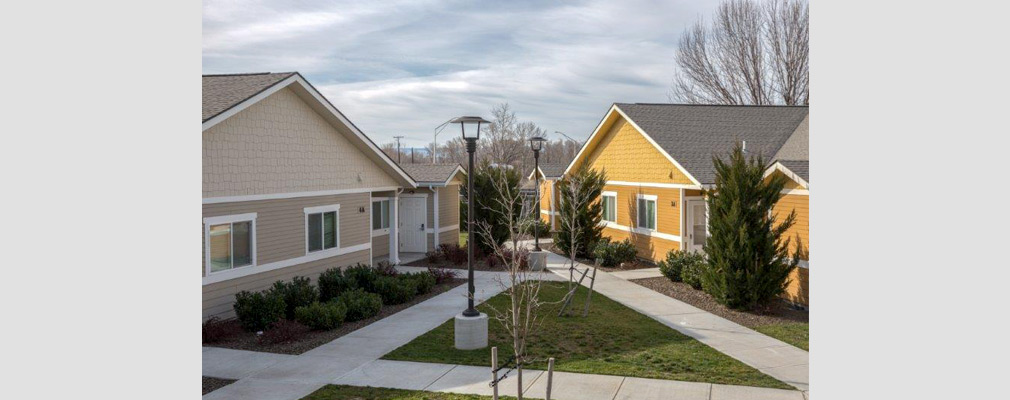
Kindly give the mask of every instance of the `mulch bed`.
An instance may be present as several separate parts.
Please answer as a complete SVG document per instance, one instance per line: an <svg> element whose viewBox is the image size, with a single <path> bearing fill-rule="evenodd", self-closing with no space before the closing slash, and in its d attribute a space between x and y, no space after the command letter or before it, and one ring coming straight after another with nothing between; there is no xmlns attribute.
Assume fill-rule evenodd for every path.
<svg viewBox="0 0 1010 400"><path fill-rule="evenodd" d="M775 301L764 309L747 312L730 309L714 300L710 295L701 290L697 290L682 282L673 282L665 277L638 279L630 281L660 293L750 328L769 325L793 323L808 323L809 311L797 310L784 301Z"/></svg>
<svg viewBox="0 0 1010 400"><path fill-rule="evenodd" d="M417 304L465 283L465 279L459 277L450 281L435 285L429 293L418 296L409 302L396 305L383 305L378 315L364 320L344 323L335 329L327 331L310 331L299 339L291 342L274 344L261 343L255 332L247 332L241 329L237 319L231 319L223 322L235 325L234 335L217 342L203 344L207 346L283 354L298 355L334 340L356 330Z"/></svg>
<svg viewBox="0 0 1010 400"><path fill-rule="evenodd" d="M450 262L442 260L431 264L425 257L420 259L403 265L417 267L445 268L448 269L458 269L467 270L467 265L465 262L459 265L454 264ZM475 254L474 271L504 271L502 267L494 268L489 267L485 260L482 258L478 258Z"/></svg>
<svg viewBox="0 0 1010 400"><path fill-rule="evenodd" d="M203 376L203 396L213 391L228 385L236 381L232 379L226 379Z"/></svg>

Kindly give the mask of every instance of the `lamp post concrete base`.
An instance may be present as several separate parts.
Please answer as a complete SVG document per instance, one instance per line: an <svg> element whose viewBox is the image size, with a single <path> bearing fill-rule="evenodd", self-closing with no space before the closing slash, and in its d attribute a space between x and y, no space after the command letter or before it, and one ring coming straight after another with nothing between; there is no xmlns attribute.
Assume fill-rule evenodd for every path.
<svg viewBox="0 0 1010 400"><path fill-rule="evenodd" d="M469 350L485 348L488 344L488 316L484 313L471 317L464 316L461 312L455 318L454 326L455 328L455 348L462 350Z"/></svg>
<svg viewBox="0 0 1010 400"><path fill-rule="evenodd" d="M532 271L542 271L546 269L546 263L547 251L531 251L529 254L529 266Z"/></svg>

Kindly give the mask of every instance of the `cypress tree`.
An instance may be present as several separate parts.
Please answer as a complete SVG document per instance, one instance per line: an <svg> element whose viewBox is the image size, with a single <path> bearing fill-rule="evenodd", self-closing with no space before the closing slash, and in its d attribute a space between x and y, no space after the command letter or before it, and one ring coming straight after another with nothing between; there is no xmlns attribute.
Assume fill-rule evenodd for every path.
<svg viewBox="0 0 1010 400"><path fill-rule="evenodd" d="M571 175L561 178L557 184L559 196L559 218L566 219L575 214L575 225L579 232L576 239L576 256L590 259L594 245L602 238L602 204L598 200L607 181L605 171L601 172L590 169L583 165ZM571 229L566 223L561 223L555 236L554 242L564 254L569 254L571 243ZM574 192L570 189L573 185L578 189Z"/></svg>
<svg viewBox="0 0 1010 400"><path fill-rule="evenodd" d="M707 193L709 232L704 248L708 261L708 266L702 275L702 287L718 301L732 308L755 308L779 296L785 289L789 275L798 263L802 246L798 245L794 257L789 254L790 240L782 236L795 222L794 210L776 226L773 208L788 180L777 173L766 179L764 175L767 165L762 156L746 157L739 143L731 153L728 162L713 156L716 173L715 190Z"/></svg>

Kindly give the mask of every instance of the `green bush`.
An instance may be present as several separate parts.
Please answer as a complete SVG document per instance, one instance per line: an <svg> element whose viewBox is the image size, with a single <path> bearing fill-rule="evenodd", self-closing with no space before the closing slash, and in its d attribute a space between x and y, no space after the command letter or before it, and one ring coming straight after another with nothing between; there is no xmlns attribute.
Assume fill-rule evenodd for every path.
<svg viewBox="0 0 1010 400"><path fill-rule="evenodd" d="M286 319L293 319L295 314L295 309L302 306L310 305L318 300L318 291L309 278L296 276L290 282L276 281L270 291L283 298L286 306L285 315Z"/></svg>
<svg viewBox="0 0 1010 400"><path fill-rule="evenodd" d="M370 292L376 292L375 283L381 275L376 269L364 264L359 263L354 266L346 268L344 271L344 276L349 279L354 288L360 288Z"/></svg>
<svg viewBox="0 0 1010 400"><path fill-rule="evenodd" d="M369 293L359 288L346 291L339 296L337 301L343 304L346 308L346 316L345 320L351 322L369 318L378 314L382 306L382 297L374 293Z"/></svg>
<svg viewBox="0 0 1010 400"><path fill-rule="evenodd" d="M261 331L270 327L284 317L286 308L284 298L271 291L256 292L241 291L235 295L236 300L233 306L235 313L243 328L248 331Z"/></svg>
<svg viewBox="0 0 1010 400"><path fill-rule="evenodd" d="M573 227L576 233L575 241L576 257L592 257L593 246L602 238L602 202L598 200L607 181L605 172L601 172L582 166L577 171L557 181L557 189L559 201L559 219L558 230L554 236L554 243L561 252L566 255L570 254Z"/></svg>
<svg viewBox="0 0 1010 400"><path fill-rule="evenodd" d="M429 293L432 290L436 283L436 278L432 273L424 271L426 272L420 272L402 275L406 279L412 279L416 282L417 288L416 294L420 295Z"/></svg>
<svg viewBox="0 0 1010 400"><path fill-rule="evenodd" d="M405 303L413 299L417 292L417 283L414 279L407 277L389 277L383 276L376 280L374 284L375 288L375 292L381 296L383 304L400 304Z"/></svg>
<svg viewBox="0 0 1010 400"><path fill-rule="evenodd" d="M346 277L342 269L338 267L328 269L321 273L318 279L319 293L319 301L326 302L336 298L346 291L355 288L356 284L353 280Z"/></svg>
<svg viewBox="0 0 1010 400"><path fill-rule="evenodd" d="M672 250L667 253L665 260L659 262L660 272L669 279L674 282L686 282L684 276L684 270L689 269L688 274L691 276L689 284L696 282L698 272L703 268L706 261L703 254L697 252L676 250Z"/></svg>
<svg viewBox="0 0 1010 400"><path fill-rule="evenodd" d="M495 182L504 182L507 193L518 193L521 174L514 168L495 166L486 161L475 167L473 176L474 200L473 220L476 227L488 224L491 238L487 238L483 233L473 232L468 236L468 240L474 240L475 249L487 254L507 240L510 234L508 226L509 222L505 216L509 214L508 205L502 203L499 198L499 190L495 188ZM521 215L521 202L514 202L511 215ZM465 185L461 185L460 189L464 200L469 195ZM461 221L467 221L467 215L462 215Z"/></svg>
<svg viewBox="0 0 1010 400"><path fill-rule="evenodd" d="M702 257L700 262L693 262L684 264L681 273L683 282L689 285L695 289L702 289L704 283L702 279L703 274L707 271L708 265Z"/></svg>
<svg viewBox="0 0 1010 400"><path fill-rule="evenodd" d="M527 226L525 234L532 236L539 234L539 238L549 238L552 234L550 225L545 221L538 218L532 223ZM538 211L540 209L538 207L534 207L534 211Z"/></svg>
<svg viewBox="0 0 1010 400"><path fill-rule="evenodd" d="M707 198L709 234L703 246L710 266L701 273L702 287L717 301L733 309L753 309L768 303L784 292L790 274L796 267L802 254L802 244L798 244L796 252L791 252L790 239L783 234L795 223L795 210L786 215L776 215L774 207L781 197L788 178L779 173L766 178L767 163L760 155L746 156L738 143L726 161L713 156L716 185Z"/></svg>
<svg viewBox="0 0 1010 400"><path fill-rule="evenodd" d="M334 301L325 303L315 302L309 305L296 308L295 313L295 320L300 323L316 330L329 330L338 327L345 319L347 311L346 305L339 302Z"/></svg>
<svg viewBox="0 0 1010 400"><path fill-rule="evenodd" d="M593 252L594 258L600 260L603 267L616 267L625 262L633 261L637 256L637 249L628 238L620 242L611 242L609 238L604 238L597 242Z"/></svg>

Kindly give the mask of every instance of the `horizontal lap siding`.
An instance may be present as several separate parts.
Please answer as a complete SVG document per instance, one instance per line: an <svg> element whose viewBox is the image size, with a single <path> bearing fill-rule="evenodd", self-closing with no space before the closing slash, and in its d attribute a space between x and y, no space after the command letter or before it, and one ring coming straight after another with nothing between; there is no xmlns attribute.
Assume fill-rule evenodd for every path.
<svg viewBox="0 0 1010 400"><path fill-rule="evenodd" d="M439 223L440 227L455 225L459 225L459 185L450 185L439 189Z"/></svg>
<svg viewBox="0 0 1010 400"><path fill-rule="evenodd" d="M389 253L389 234L384 234L378 236L372 237L372 257L387 256Z"/></svg>
<svg viewBox="0 0 1010 400"><path fill-rule="evenodd" d="M289 281L296 276L310 277L314 283L319 274L325 270L334 267L345 267L354 265L358 263L370 264L369 251L364 250L306 263L238 278L203 286L203 315L205 319L214 316L225 318L234 316L233 307L235 294L242 290L253 291L267 290L273 283L279 280Z"/></svg>
<svg viewBox="0 0 1010 400"><path fill-rule="evenodd" d="M789 275L789 283L787 286L786 291L783 297L792 302L801 304L805 306L809 306L809 269L798 267Z"/></svg>
<svg viewBox="0 0 1010 400"><path fill-rule="evenodd" d="M444 232L439 233L439 244L459 244L459 228Z"/></svg>
<svg viewBox="0 0 1010 400"><path fill-rule="evenodd" d="M796 217L794 225L785 233L785 237L790 239L790 253L795 252L796 240L796 236L798 235L803 244L804 249L808 251L810 242L809 237L809 196L803 195L786 195L779 200L774 207L773 211L779 223L787 217L791 211L796 211Z"/></svg>
<svg viewBox="0 0 1010 400"><path fill-rule="evenodd" d="M622 241L628 238L635 246L639 257L655 263L665 258L666 253L672 250L679 249L680 244L678 242L650 236L633 233L617 229L606 227L603 232L603 237L608 237L614 241Z"/></svg>

